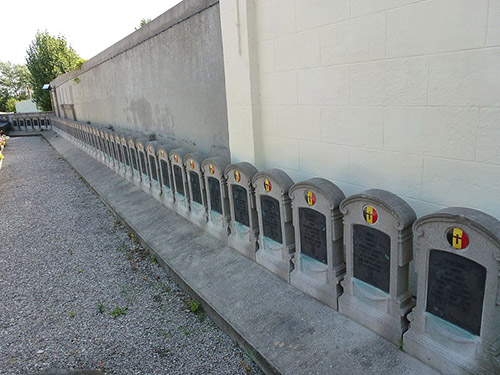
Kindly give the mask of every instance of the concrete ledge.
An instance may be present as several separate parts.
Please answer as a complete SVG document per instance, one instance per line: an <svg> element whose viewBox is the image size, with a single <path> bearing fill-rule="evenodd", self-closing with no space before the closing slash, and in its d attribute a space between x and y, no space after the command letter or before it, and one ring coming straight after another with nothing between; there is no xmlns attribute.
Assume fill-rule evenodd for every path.
<svg viewBox="0 0 500 375"><path fill-rule="evenodd" d="M106 204L132 230L149 250L156 254L157 258L179 285L201 303L208 315L247 351L266 374L344 374L431 375L437 372L401 351L389 342L372 332L306 295L257 264L235 251L162 205L70 142L53 132L44 132L44 136L50 143L73 167Z"/></svg>

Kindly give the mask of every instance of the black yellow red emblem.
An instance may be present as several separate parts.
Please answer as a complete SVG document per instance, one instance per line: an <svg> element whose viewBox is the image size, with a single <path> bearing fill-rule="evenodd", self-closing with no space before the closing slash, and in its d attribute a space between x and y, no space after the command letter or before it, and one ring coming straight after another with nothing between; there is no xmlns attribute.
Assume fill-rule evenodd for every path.
<svg viewBox="0 0 500 375"><path fill-rule="evenodd" d="M209 168L210 174L213 175L215 173L214 166L211 164L210 163Z"/></svg>
<svg viewBox="0 0 500 375"><path fill-rule="evenodd" d="M195 167L194 161L192 160L190 160L190 165L191 169L194 169Z"/></svg>
<svg viewBox="0 0 500 375"><path fill-rule="evenodd" d="M264 188L266 192L270 192L272 189L272 185L269 179L265 179L264 182Z"/></svg>
<svg viewBox="0 0 500 375"><path fill-rule="evenodd" d="M306 202L309 206L313 206L316 202L316 197L315 193L309 190L308 189L305 193L305 200Z"/></svg>
<svg viewBox="0 0 500 375"><path fill-rule="evenodd" d="M456 249L461 250L467 247L469 243L469 238L466 232L461 229L457 227L453 227L455 228L450 228L447 232L447 239L449 243L452 247Z"/></svg>
<svg viewBox="0 0 500 375"><path fill-rule="evenodd" d="M241 176L240 172L236 170L234 173L234 177L236 182L240 182L241 180Z"/></svg>
<svg viewBox="0 0 500 375"><path fill-rule="evenodd" d="M161 150L161 154L162 158L165 158L165 154L164 150Z"/></svg>
<svg viewBox="0 0 500 375"><path fill-rule="evenodd" d="M378 213L376 209L374 207L370 206L366 206L364 207L363 208L363 217L366 222L370 224L375 224L378 220Z"/></svg>
<svg viewBox="0 0 500 375"><path fill-rule="evenodd" d="M178 155L176 154L174 154L174 159L177 164L178 161Z"/></svg>

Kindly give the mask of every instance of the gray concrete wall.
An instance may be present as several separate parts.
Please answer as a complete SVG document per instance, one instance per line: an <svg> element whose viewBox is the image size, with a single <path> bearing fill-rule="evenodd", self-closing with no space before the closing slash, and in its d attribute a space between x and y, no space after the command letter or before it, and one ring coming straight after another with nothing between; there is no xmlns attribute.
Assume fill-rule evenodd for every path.
<svg viewBox="0 0 500 375"><path fill-rule="evenodd" d="M56 78L50 85L55 88L59 107L73 105L76 119L80 121L89 121L96 124L113 125L117 130L154 131L160 139L175 140L179 145L195 148L205 153L229 155L226 99L219 3L213 0L185 0L178 5L85 63L80 70L71 72Z"/></svg>

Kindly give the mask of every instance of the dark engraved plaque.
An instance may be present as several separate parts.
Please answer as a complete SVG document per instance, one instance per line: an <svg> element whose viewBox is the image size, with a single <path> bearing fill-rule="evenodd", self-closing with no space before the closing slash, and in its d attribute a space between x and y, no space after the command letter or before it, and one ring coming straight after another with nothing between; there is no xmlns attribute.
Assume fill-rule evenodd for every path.
<svg viewBox="0 0 500 375"><path fill-rule="evenodd" d="M114 158L114 157L111 151L111 145L109 139L105 140L107 148L106 147L107 153L110 157Z"/></svg>
<svg viewBox="0 0 500 375"><path fill-rule="evenodd" d="M153 180L158 181L158 178L156 164L155 158L153 155L149 155L149 165L152 176L151 177Z"/></svg>
<svg viewBox="0 0 500 375"><path fill-rule="evenodd" d="M202 204L202 199L200 181L198 173L194 172L195 171L190 171L189 174L190 182L192 193L192 197L193 201Z"/></svg>
<svg viewBox="0 0 500 375"><path fill-rule="evenodd" d="M265 195L261 195L261 214L264 236L270 238L270 239L282 244L281 218L280 211L280 205L278 200L272 197Z"/></svg>
<svg viewBox="0 0 500 375"><path fill-rule="evenodd" d="M358 279L367 283L389 294L390 276L390 239L389 235L371 227L358 224L353 225L353 255L354 261L353 276Z"/></svg>
<svg viewBox="0 0 500 375"><path fill-rule="evenodd" d="M120 146L119 144L115 142L115 153L116 157L119 162L122 162L122 159L120 151Z"/></svg>
<svg viewBox="0 0 500 375"><path fill-rule="evenodd" d="M167 161L162 159L160 162L161 166L161 172L163 181L163 185L169 187L170 189L169 174L168 165Z"/></svg>
<svg viewBox="0 0 500 375"><path fill-rule="evenodd" d="M132 157L132 165L135 170L138 170L137 159L136 152L134 148L130 148L131 153Z"/></svg>
<svg viewBox="0 0 500 375"><path fill-rule="evenodd" d="M125 146L124 144L122 148L123 150L124 160L126 165L129 166L130 166L128 151L126 144Z"/></svg>
<svg viewBox="0 0 500 375"><path fill-rule="evenodd" d="M232 190L234 210L234 215L235 221L248 227L249 227L249 217L248 198L246 189L238 185L232 185Z"/></svg>
<svg viewBox="0 0 500 375"><path fill-rule="evenodd" d="M141 165L141 169L143 174L148 175L148 172L145 159L145 155L144 152L140 151L138 152Z"/></svg>
<svg viewBox="0 0 500 375"><path fill-rule="evenodd" d="M173 166L174 174L174 178L176 190L176 192L182 195L184 195L184 190L182 174L182 170L180 166L176 165Z"/></svg>
<svg viewBox="0 0 500 375"><path fill-rule="evenodd" d="M431 250L429 258L427 300L426 311L460 327L478 336L480 335L486 275L486 268L479 264L469 259L459 255L439 250Z"/></svg>
<svg viewBox="0 0 500 375"><path fill-rule="evenodd" d="M208 185L209 193L210 197L211 209L223 215L222 208L221 193L219 180L213 177L208 177Z"/></svg>
<svg viewBox="0 0 500 375"><path fill-rule="evenodd" d="M34 126L38 126L38 120L36 119L32 120L34 121Z"/></svg>
<svg viewBox="0 0 500 375"><path fill-rule="evenodd" d="M327 253L326 218L323 214L315 210L308 208L299 208L299 224L301 247L301 253L310 257L327 265Z"/></svg>

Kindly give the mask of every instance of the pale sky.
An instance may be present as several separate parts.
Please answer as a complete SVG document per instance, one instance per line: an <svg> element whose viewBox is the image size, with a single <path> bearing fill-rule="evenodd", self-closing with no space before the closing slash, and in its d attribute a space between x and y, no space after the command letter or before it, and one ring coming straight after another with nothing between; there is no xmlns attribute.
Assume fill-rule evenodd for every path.
<svg viewBox="0 0 500 375"><path fill-rule="evenodd" d="M181 1L179 0L134 0L85 0L81 1L53 0L16 0L2 1L0 16L0 61L10 61L17 64L25 64L26 49L35 37L37 30L43 31L47 30L53 36L61 35L65 36L67 41L83 59L89 59L113 44L135 31L135 27L139 27L141 19L146 18L154 19Z"/></svg>

